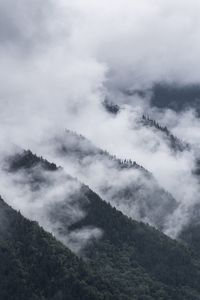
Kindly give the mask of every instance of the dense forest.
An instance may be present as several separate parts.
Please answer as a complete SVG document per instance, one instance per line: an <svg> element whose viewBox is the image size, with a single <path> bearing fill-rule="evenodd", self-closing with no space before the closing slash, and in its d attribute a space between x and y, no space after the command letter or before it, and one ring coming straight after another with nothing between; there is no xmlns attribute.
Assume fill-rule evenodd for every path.
<svg viewBox="0 0 200 300"><path fill-rule="evenodd" d="M98 238L91 239L79 254L79 258L50 234L45 232L37 223L26 220L20 213L15 211L1 199L0 209L2 226L0 231L1 259L2 263L0 270L1 299L17 300L28 299L87 299L124 299L128 300L159 299L172 299L177 300L200 299L200 257L194 247L190 246L190 240L182 236L179 242L171 239L149 225L135 221L122 214L102 199L87 186L82 185L79 195L82 207L85 213L83 218L69 225L67 214L59 214L69 208L64 202L56 204L50 215L52 219L60 222L60 230L63 236L85 228L97 227L102 230L102 235ZM20 170L30 170L38 164L50 172L56 172L56 165L34 155L29 151L25 151L10 158L10 172L16 172ZM37 176L34 180L39 180Z"/></svg>
<svg viewBox="0 0 200 300"><path fill-rule="evenodd" d="M1 224L3 224L0 229L0 258L1 262L0 269L0 299L5 300L23 300L27 299L36 300L53 299L57 300L72 299L100 300L107 299L119 299L112 286L104 279L97 275L93 275L90 269L81 259L77 257L68 249L59 242L50 234L45 232L36 222L32 222L24 218L20 213L15 211L10 207L0 198L0 206Z"/></svg>

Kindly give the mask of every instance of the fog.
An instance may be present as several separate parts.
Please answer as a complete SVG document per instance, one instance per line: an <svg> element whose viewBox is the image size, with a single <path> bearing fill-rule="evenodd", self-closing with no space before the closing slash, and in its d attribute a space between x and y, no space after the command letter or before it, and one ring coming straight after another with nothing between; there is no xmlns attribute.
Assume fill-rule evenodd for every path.
<svg viewBox="0 0 200 300"><path fill-rule="evenodd" d="M174 112L168 109L158 110L150 105L148 94L144 99L138 95L127 96L124 91L138 89L151 89L154 83L163 81L168 83L187 84L200 82L199 54L200 42L199 9L200 4L197 0L187 1L145 0L139 1L121 0L108 2L87 0L83 2L78 0L70 1L65 0L51 1L0 0L0 84L0 142L2 151L7 152L13 144L26 149L30 149L38 154L64 165L66 172L70 171L78 176L76 165L70 167L59 157L52 153L52 138L67 128L83 134L99 147L122 159L132 159L153 173L160 186L170 193L180 205L178 209L169 221L169 227L166 232L174 237L187 221L189 208L198 201L199 183L193 171L199 148L200 122L194 111ZM138 120L143 114L147 114L168 128L179 138L191 144L191 149L176 154L169 148L165 136L151 128L146 128L138 125ZM118 115L111 115L101 105L106 96L123 107ZM4 191L5 200L11 203L15 197ZM93 180L86 182L99 190ZM85 181L89 178L86 173L79 178ZM99 172L99 185L104 174ZM11 183L9 189L16 189Z"/></svg>

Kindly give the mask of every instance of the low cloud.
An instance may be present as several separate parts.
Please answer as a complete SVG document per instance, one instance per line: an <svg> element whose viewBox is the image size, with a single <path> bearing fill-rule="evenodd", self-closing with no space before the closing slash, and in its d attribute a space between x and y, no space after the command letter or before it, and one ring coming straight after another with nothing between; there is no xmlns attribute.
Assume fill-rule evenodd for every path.
<svg viewBox="0 0 200 300"><path fill-rule="evenodd" d="M76 180L70 176L66 175L62 169L51 171L47 171L41 163L37 163L35 166L28 168L26 166L19 169L10 169L10 163L11 157L6 156L1 163L0 181L2 185L1 192L2 198L15 209L20 211L24 216L39 223L44 229L52 233L57 238L75 252L78 253L83 249L90 240L101 237L102 233L100 229L93 227L82 227L81 229L73 230L69 230L69 227L80 221L86 216L86 212L83 207L88 201L82 190L82 185ZM18 155L23 155L17 153L17 156L12 157L15 163L19 163L18 159Z"/></svg>
<svg viewBox="0 0 200 300"><path fill-rule="evenodd" d="M148 94L144 99L138 95L127 96L123 91L134 89L150 89L155 82L163 81L184 84L200 82L199 53L199 18L198 13L200 4L197 0L187 1L157 1L153 0L131 1L95 1L87 0L83 2L79 0L69 1L65 0L53 1L19 1L3 0L0 4L0 62L1 66L0 75L1 84L0 91L0 121L1 149L7 151L11 144L15 144L51 159L52 155L50 139L66 127L86 136L99 147L122 159L129 158L137 162L152 172L159 184L175 198L180 208L169 222L168 234L175 235L169 231L179 225L173 223L178 214L182 220L177 223L184 223L188 214L188 208L198 201L199 189L198 180L194 174L195 160L198 155L200 122L192 109L178 114L170 110L158 110L150 106ZM172 132L180 138L191 144L191 149L176 154L170 149L165 136L152 129L137 124L142 114L147 114L154 118L164 126L167 125ZM64 167L100 192L102 183L105 179L105 173L98 164L92 163L92 168L88 167L87 173L83 175L77 165L72 166L64 162ZM4 182L4 176L1 176L2 190L10 201L15 201L14 207L23 211L26 216L31 217L31 211L43 204L35 202L35 207L30 206L30 211L26 211L20 197L20 192L29 199L30 189L15 182L17 193L6 195L4 186L8 188L14 184L13 177L9 184ZM122 106L120 113L114 116L105 111L101 103L107 96ZM51 201L62 198L63 193L69 194L70 187L58 191L54 185L55 190L43 191ZM115 184L119 187L123 180L129 180L138 174L128 173ZM110 181L118 179L111 168ZM54 155L53 159L62 164L61 158Z"/></svg>

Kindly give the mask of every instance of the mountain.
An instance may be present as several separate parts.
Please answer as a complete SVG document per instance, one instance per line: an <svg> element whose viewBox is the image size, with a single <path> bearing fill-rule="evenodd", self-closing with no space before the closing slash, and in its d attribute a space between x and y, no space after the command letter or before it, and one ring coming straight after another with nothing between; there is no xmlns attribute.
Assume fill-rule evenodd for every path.
<svg viewBox="0 0 200 300"><path fill-rule="evenodd" d="M188 213L190 214L189 222L183 227L179 235L179 240L185 244L188 245L190 245L190 248L194 251L195 255L199 256L200 257L200 214L200 205L199 203L195 203Z"/></svg>
<svg viewBox="0 0 200 300"><path fill-rule="evenodd" d="M159 123L152 119L147 116L143 115L142 118L141 122L145 127L149 127L153 129L158 133L162 134L163 138L168 142L169 148L175 152L182 152L190 149L190 145L187 143L181 140L172 134L169 129L165 126L166 127L161 126Z"/></svg>
<svg viewBox="0 0 200 300"><path fill-rule="evenodd" d="M183 110L187 108L196 108L199 114L200 110L200 86L198 85L182 85L174 84L158 83L156 84L155 84L152 90L152 94L151 101L152 105L153 105L160 108L170 108L177 111Z"/></svg>
<svg viewBox="0 0 200 300"><path fill-rule="evenodd" d="M110 288L111 285L114 293L121 299L131 300L152 299L156 300L161 299L172 299L177 300L188 299L195 300L200 299L200 259L187 247L182 245L178 242L171 239L148 225L130 219L114 208L108 203L104 201L88 187L81 184L80 193L75 195L75 204L78 200L79 206L84 212L80 218L69 222L69 199L55 202L53 208L50 204L49 211L49 221L55 223L59 223L59 233L58 237L66 237L65 241L69 241L68 236L72 237L74 233L84 234L85 229L98 228L102 234L97 237L89 239L78 254L82 257L95 278L103 278ZM33 174L31 170L40 170L40 175L43 179L34 175L29 183L38 189L43 188L43 180L47 175L46 171L56 174L57 171L45 160L34 155L29 150L13 157L10 161L10 172L14 173L23 172ZM65 178L62 184L66 184L67 178L71 178L70 176ZM48 204L44 209L48 211ZM38 181L38 186L34 183ZM83 296L82 299L88 299ZM42 171L44 168L44 176ZM33 193L36 189L32 189Z"/></svg>
<svg viewBox="0 0 200 300"><path fill-rule="evenodd" d="M70 233L62 232L62 219L65 219L65 227L67 228L75 222L83 218L85 214L83 206L88 200L86 193L87 187L71 176L65 173L63 169L49 162L41 157L38 157L30 151L23 151L11 156L7 157L4 163L4 175L8 180L10 185L14 185L12 195L14 192L18 196L16 201L10 203L16 208L20 208L23 214L30 219L36 220L47 230L51 232L65 244L69 246L72 250L76 249L77 253L90 240L101 235L101 231L97 228L84 228L79 232L75 231ZM8 193L6 195L8 198Z"/></svg>
<svg viewBox="0 0 200 300"><path fill-rule="evenodd" d="M98 276L93 274L83 261L77 257L68 249L59 242L50 234L46 232L35 222L30 221L24 218L21 214L10 207L0 198L0 213L1 217L0 221L1 225L0 230L0 299L3 300L62 300L67 299L71 300L80 299L80 300L87 299L87 300L120 299L109 284L105 280Z"/></svg>
<svg viewBox="0 0 200 300"><path fill-rule="evenodd" d="M160 125L157 121L151 118L147 115L143 115L140 117L138 117L138 124L143 127L152 129L157 135L159 135L167 142L169 149L175 152L182 152L188 150L190 150L190 144L183 141L178 138L165 126ZM118 105L113 103L107 99L103 102L103 105L107 112L108 112L114 115L116 115L123 109ZM139 91L135 91L136 95Z"/></svg>
<svg viewBox="0 0 200 300"><path fill-rule="evenodd" d="M112 103L112 101L110 101L106 98L102 103L104 108L105 108L107 112L112 114L115 115L119 112L120 112L120 108L119 105Z"/></svg>
<svg viewBox="0 0 200 300"><path fill-rule="evenodd" d="M153 175L135 162L130 160L120 160L95 146L87 139L82 136L67 130L62 134L51 141L52 157L59 158L59 163L66 167L73 177L77 177L88 185L103 198L125 214L134 219L141 220L163 230L168 221L168 217L174 212L178 205L175 199L159 185ZM98 177L93 175L98 173Z"/></svg>
<svg viewBox="0 0 200 300"><path fill-rule="evenodd" d="M149 99L151 106L161 109L170 109L179 112L189 109L195 109L199 117L200 111L200 84L181 84L174 82L169 83L165 82L157 82L151 88L143 89L127 89L122 91L123 95L127 97L137 96L142 99Z"/></svg>
<svg viewBox="0 0 200 300"><path fill-rule="evenodd" d="M158 231L147 225L133 221L114 209L106 203L101 201L97 196L88 204L86 217L72 226L71 229L79 229L83 226L89 226L93 225L100 227L104 233L101 239L95 241L87 246L84 251L84 256L89 264L93 267L95 271L101 274L106 278L112 278L112 284L117 288L129 295L131 298L134 294L137 299L176 299L200 299L199 288L199 263L188 249L167 237Z"/></svg>

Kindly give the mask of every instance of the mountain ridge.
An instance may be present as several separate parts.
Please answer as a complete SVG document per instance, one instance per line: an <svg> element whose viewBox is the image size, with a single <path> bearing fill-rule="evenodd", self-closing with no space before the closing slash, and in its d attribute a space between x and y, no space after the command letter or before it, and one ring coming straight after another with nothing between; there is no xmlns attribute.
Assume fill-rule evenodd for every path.
<svg viewBox="0 0 200 300"><path fill-rule="evenodd" d="M64 206L58 202L52 211L53 216L55 220L59 220L61 229L63 235L69 235L73 232L81 231L84 228L100 228L103 234L97 238L93 238L88 242L80 253L95 276L105 277L107 284L111 284L120 299L160 299L172 299L177 300L200 299L200 294L198 282L200 274L198 257L194 256L189 248L181 245L179 242L172 240L157 230L148 225L131 220L111 206L110 204L104 201L95 193L85 186L79 196L86 214L81 219L75 220L72 224L68 224L67 215L68 206ZM30 164L25 160L20 161L26 162L30 169ZM31 161L35 167L34 159L32 157ZM81 196L84 191L86 199Z"/></svg>

